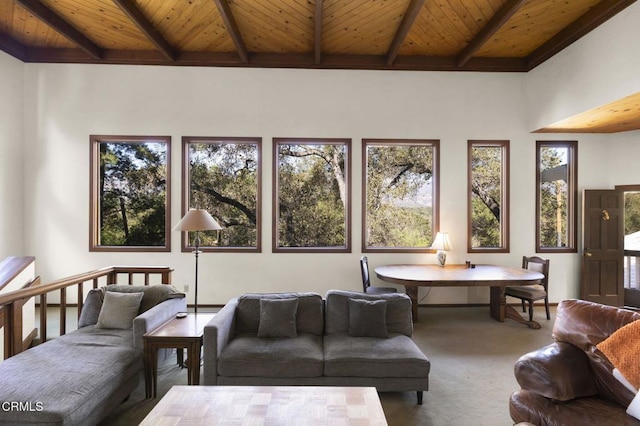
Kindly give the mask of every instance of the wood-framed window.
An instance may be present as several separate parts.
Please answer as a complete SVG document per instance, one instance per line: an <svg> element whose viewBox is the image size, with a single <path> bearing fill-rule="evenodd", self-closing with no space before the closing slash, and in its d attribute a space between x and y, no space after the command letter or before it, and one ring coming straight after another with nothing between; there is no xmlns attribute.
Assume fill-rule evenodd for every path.
<svg viewBox="0 0 640 426"><path fill-rule="evenodd" d="M200 232L201 243L199 248L203 251L234 252L261 252L261 159L262 139L257 137L185 137L181 138L183 146L182 209L183 215L191 208L206 209L224 229L220 231L210 231ZM182 232L182 251L193 251L193 233L189 233L188 239Z"/></svg>
<svg viewBox="0 0 640 426"><path fill-rule="evenodd" d="M311 252L342 253L351 252L351 139L319 139L273 138L273 232L272 249L274 253Z"/></svg>
<svg viewBox="0 0 640 426"><path fill-rule="evenodd" d="M90 135L90 166L90 251L137 251L141 252L162 251L170 251L170 164L171 136L126 136Z"/></svg>
<svg viewBox="0 0 640 426"><path fill-rule="evenodd" d="M536 141L536 252L577 252L577 247L577 166L577 141Z"/></svg>
<svg viewBox="0 0 640 426"><path fill-rule="evenodd" d="M468 239L468 253L509 253L509 140L468 140L468 147Z"/></svg>
<svg viewBox="0 0 640 426"><path fill-rule="evenodd" d="M433 252L431 245L439 228L439 140L378 139L363 139L362 144L363 195L362 216L362 252Z"/></svg>

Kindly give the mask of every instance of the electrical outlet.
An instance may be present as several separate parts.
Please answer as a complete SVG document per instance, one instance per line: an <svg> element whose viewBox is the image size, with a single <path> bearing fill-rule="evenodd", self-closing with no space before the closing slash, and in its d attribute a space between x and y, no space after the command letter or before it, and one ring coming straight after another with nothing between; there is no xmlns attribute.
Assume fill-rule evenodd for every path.
<svg viewBox="0 0 640 426"><path fill-rule="evenodd" d="M189 292L189 285L184 285L183 290L185 292Z"/></svg>

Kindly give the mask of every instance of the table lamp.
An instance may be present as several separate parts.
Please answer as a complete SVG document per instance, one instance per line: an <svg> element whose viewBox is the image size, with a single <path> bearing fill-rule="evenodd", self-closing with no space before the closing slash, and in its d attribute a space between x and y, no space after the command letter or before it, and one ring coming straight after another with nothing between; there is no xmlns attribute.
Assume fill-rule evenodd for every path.
<svg viewBox="0 0 640 426"><path fill-rule="evenodd" d="M437 250L437 258L440 266L444 266L446 261L446 251L453 250L453 246L449 239L448 233L444 232L438 232L430 248Z"/></svg>
<svg viewBox="0 0 640 426"><path fill-rule="evenodd" d="M194 243L195 249L193 252L195 255L195 288L194 311L197 315L198 305L198 259L200 252L199 248L200 244L199 231L216 230L221 230L222 228L206 210L202 209L190 209L172 230L177 231L195 231L195 236Z"/></svg>

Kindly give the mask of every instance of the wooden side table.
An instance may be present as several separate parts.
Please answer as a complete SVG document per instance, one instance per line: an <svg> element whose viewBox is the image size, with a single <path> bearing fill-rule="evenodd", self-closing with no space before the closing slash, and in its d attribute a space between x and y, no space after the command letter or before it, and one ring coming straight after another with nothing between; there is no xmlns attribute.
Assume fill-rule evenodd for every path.
<svg viewBox="0 0 640 426"><path fill-rule="evenodd" d="M212 313L199 313L197 314L189 314L183 318L172 318L156 329L143 336L144 348L145 392L147 398L157 398L157 353L159 348L174 348L178 350L187 349L188 385L198 385L200 376L201 349L203 342L203 327L216 315ZM178 354L178 362L181 363L181 358Z"/></svg>

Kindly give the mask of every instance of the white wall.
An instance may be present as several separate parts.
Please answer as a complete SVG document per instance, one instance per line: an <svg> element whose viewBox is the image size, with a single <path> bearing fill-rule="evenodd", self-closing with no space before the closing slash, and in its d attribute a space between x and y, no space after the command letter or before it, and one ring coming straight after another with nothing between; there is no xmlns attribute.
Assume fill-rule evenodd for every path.
<svg viewBox="0 0 640 426"><path fill-rule="evenodd" d="M25 248L23 242L23 180L24 138L23 134L24 122L24 64L16 59L0 51L0 260L12 255L25 255Z"/></svg>
<svg viewBox="0 0 640 426"><path fill-rule="evenodd" d="M302 290L324 292L331 288L360 288L358 261L360 254L361 138L436 138L441 140L441 228L450 231L456 250L449 255L449 262L475 261L518 265L523 254L534 252L535 139L525 131L524 74L451 73L289 70L26 64L26 128L25 144L35 171L26 181L27 198L27 249L38 258L39 272L45 281L112 264L162 264L175 267L175 285L193 283L194 255L179 252L179 234L172 235L172 253L117 254L88 252L89 134L172 135L172 224L180 218L180 136L261 136L263 140L263 254L203 254L201 258L199 302L219 304L243 292ZM284 137L347 137L353 139L353 254L271 254L271 138ZM466 255L466 143L467 139L510 139L512 164L512 254L498 255ZM487 301L486 289L433 289L426 303L478 303ZM371 267L390 262L435 262L434 255L370 254ZM574 255L557 256L557 277L566 282L564 269L573 270ZM562 285L554 295L556 300L567 295Z"/></svg>
<svg viewBox="0 0 640 426"><path fill-rule="evenodd" d="M528 128L532 131L633 94L640 92L640 50L637 45L640 38L640 3L636 2L587 35L528 73L526 81L529 110Z"/></svg>

